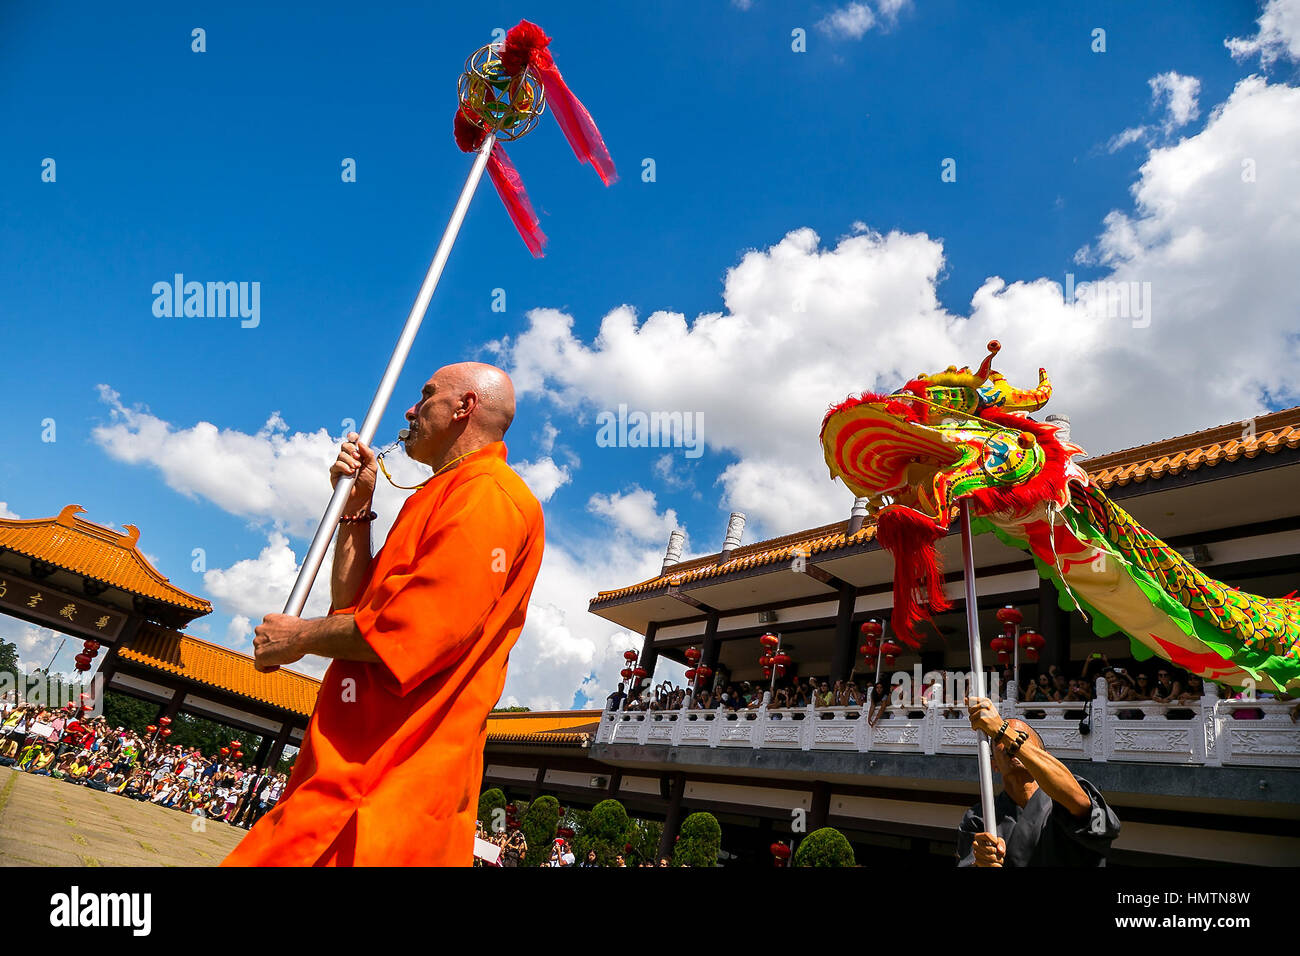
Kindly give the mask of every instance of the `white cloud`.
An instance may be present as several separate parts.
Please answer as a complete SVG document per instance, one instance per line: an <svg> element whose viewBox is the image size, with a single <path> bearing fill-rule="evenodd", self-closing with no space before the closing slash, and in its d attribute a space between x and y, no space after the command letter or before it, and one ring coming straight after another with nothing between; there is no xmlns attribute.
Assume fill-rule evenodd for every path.
<svg viewBox="0 0 1300 956"><path fill-rule="evenodd" d="M991 275L973 296L967 315L951 315L938 304L936 287L945 265L943 243L924 234L856 232L826 247L810 229L796 229L769 249L747 252L723 279L723 311L696 317L654 311L641 322L628 305L609 312L593 341L577 338L572 317L554 309L534 310L522 335L499 344L522 394L539 395L574 414L603 408L696 409L705 413L708 450L721 457L722 511L745 511L752 521L746 539L788 532L847 517L852 495L828 479L816 435L825 409L850 393L896 387L914 373L980 361L991 337L1005 344L997 366L1015 383L1033 384L1039 364L1049 369L1057 389L1051 410L1072 414L1075 437L1095 454L1259 413L1267 394L1273 402L1296 401L1294 317L1300 310L1300 291L1289 279L1300 245L1300 91L1253 78L1242 81L1197 134L1150 153L1133 188L1134 209L1108 214L1097 242L1082 258L1107 267L1109 280L1151 284L1150 325L1140 317L1099 319L1094 310L1062 301L1062 275L1011 281ZM1258 174L1253 182L1242 177L1245 159ZM606 574L602 583L630 581ZM1232 329L1231 349L1221 340Z"/></svg>
<svg viewBox="0 0 1300 956"><path fill-rule="evenodd" d="M557 466L551 457L547 456L533 462L525 461L512 463L511 467L517 472L539 501L548 502L558 489L571 481L571 474L568 466Z"/></svg>
<svg viewBox="0 0 1300 956"><path fill-rule="evenodd" d="M1300 62L1300 0L1269 0L1257 22L1258 30L1255 36L1247 38L1232 38L1225 40L1225 45L1235 59L1243 59L1258 55L1264 67L1269 67L1278 59L1287 58L1294 62Z"/></svg>
<svg viewBox="0 0 1300 956"><path fill-rule="evenodd" d="M851 39L859 39L869 31L876 22L875 15L867 4L862 2L851 2L844 7L836 9L817 23L818 28L827 34L838 34Z"/></svg>
<svg viewBox="0 0 1300 956"><path fill-rule="evenodd" d="M1181 75L1173 71L1168 71L1151 78L1148 82L1152 91L1153 104L1159 106L1163 103L1167 109L1164 130L1168 134L1199 116L1198 98L1200 89L1200 80L1195 77Z"/></svg>
<svg viewBox="0 0 1300 956"><path fill-rule="evenodd" d="M751 9L753 4L753 0L731 0L731 4L738 9L742 11L747 11Z"/></svg>
<svg viewBox="0 0 1300 956"><path fill-rule="evenodd" d="M675 510L669 509L662 514L657 511L657 502L654 492L638 487L624 493L592 494L587 506L588 510L609 520L619 532L629 535L639 541L666 543L671 532L680 527Z"/></svg>
<svg viewBox="0 0 1300 956"><path fill-rule="evenodd" d="M18 519L20 515L8 509L7 502L0 501L0 518L9 519Z"/></svg>

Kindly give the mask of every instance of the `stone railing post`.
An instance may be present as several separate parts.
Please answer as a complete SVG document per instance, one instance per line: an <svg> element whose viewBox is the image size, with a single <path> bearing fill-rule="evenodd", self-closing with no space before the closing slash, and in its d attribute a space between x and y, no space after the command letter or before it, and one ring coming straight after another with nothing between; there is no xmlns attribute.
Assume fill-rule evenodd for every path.
<svg viewBox="0 0 1300 956"><path fill-rule="evenodd" d="M810 701L806 709L806 715L801 727L800 742L801 749L810 751L816 736L814 722L819 719L814 704Z"/></svg>
<svg viewBox="0 0 1300 956"><path fill-rule="evenodd" d="M932 701L922 698L922 705L924 709L921 724L920 740L922 752L928 755L936 754L940 734L939 723L940 708Z"/></svg>
<svg viewBox="0 0 1300 956"><path fill-rule="evenodd" d="M709 730L708 737L708 745L712 748L717 748L720 744L721 737L725 719L725 711L723 706L720 702L715 712L715 717Z"/></svg>
<svg viewBox="0 0 1300 956"><path fill-rule="evenodd" d="M1093 702L1091 721L1091 759L1096 762L1106 762L1113 747L1111 727L1112 723L1106 683L1103 677L1097 677L1095 685L1095 698Z"/></svg>
<svg viewBox="0 0 1300 956"><path fill-rule="evenodd" d="M761 749L765 736L765 729L770 719L768 715L766 703L763 703L758 710L756 719L752 721L751 734L751 744L754 749Z"/></svg>
<svg viewBox="0 0 1300 956"><path fill-rule="evenodd" d="M1199 717L1203 732L1197 735L1199 743L1204 746L1204 763L1209 766L1222 766L1223 756L1219 748L1220 728L1219 694L1217 685L1210 681L1203 681L1204 693L1200 700Z"/></svg>

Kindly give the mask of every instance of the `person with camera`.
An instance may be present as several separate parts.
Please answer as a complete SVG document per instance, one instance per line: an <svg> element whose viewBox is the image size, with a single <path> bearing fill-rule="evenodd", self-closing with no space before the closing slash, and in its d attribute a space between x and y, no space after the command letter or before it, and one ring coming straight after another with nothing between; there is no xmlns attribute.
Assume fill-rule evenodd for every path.
<svg viewBox="0 0 1300 956"><path fill-rule="evenodd" d="M958 865L983 867L1104 866L1112 843L1120 831L1121 822L1092 783L1076 775L1047 751L1038 733L1023 720L1002 718L993 702L983 697L966 698L971 726L991 739L993 765L1003 785L995 800L996 828L986 826L979 803L968 810L959 825L957 847Z"/></svg>

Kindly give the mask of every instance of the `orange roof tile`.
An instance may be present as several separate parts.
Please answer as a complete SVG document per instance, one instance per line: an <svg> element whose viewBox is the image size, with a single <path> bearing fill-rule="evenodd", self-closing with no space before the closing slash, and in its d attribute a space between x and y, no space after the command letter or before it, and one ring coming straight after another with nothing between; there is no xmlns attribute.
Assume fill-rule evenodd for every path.
<svg viewBox="0 0 1300 956"><path fill-rule="evenodd" d="M1253 437L1246 422L1236 422L1088 459L1079 463L1103 489L1178 474L1186 471L1288 449L1300 449L1300 406L1253 418ZM847 519L735 549L727 562L718 564L718 554L707 555L673 566L668 572L629 586L599 592L590 605L793 559L798 550L809 556L873 540L876 528L870 520L852 536L846 535Z"/></svg>
<svg viewBox="0 0 1300 956"><path fill-rule="evenodd" d="M593 739L602 712L598 710L576 711L494 713L489 715L487 723L487 742L494 743L563 746L586 746Z"/></svg>
<svg viewBox="0 0 1300 956"><path fill-rule="evenodd" d="M76 516L85 510L78 505L67 505L56 517L30 520L0 519L0 548L48 563L62 569L142 597L197 613L188 615L194 617L210 613L213 608L210 603L171 584L140 552L137 546L139 531L134 525L125 525L127 533L123 534Z"/></svg>
<svg viewBox="0 0 1300 956"><path fill-rule="evenodd" d="M194 638L171 629L145 622L129 646L119 649L118 655L123 659L184 677L305 716L312 713L320 685L317 679L283 668L268 674L255 671L252 658L231 649Z"/></svg>

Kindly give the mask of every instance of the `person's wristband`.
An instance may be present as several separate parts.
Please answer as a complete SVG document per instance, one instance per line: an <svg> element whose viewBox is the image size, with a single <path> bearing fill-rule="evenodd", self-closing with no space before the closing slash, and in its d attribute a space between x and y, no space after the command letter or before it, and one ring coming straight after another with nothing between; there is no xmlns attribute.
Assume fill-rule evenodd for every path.
<svg viewBox="0 0 1300 956"><path fill-rule="evenodd" d="M339 518L339 523L364 523L374 521L377 517L377 513L372 510L364 510L351 515L344 515Z"/></svg>
<svg viewBox="0 0 1300 956"><path fill-rule="evenodd" d="M995 746L1005 735L1009 725L1009 721L1007 719L1003 719L1001 727L992 739L992 742Z"/></svg>

